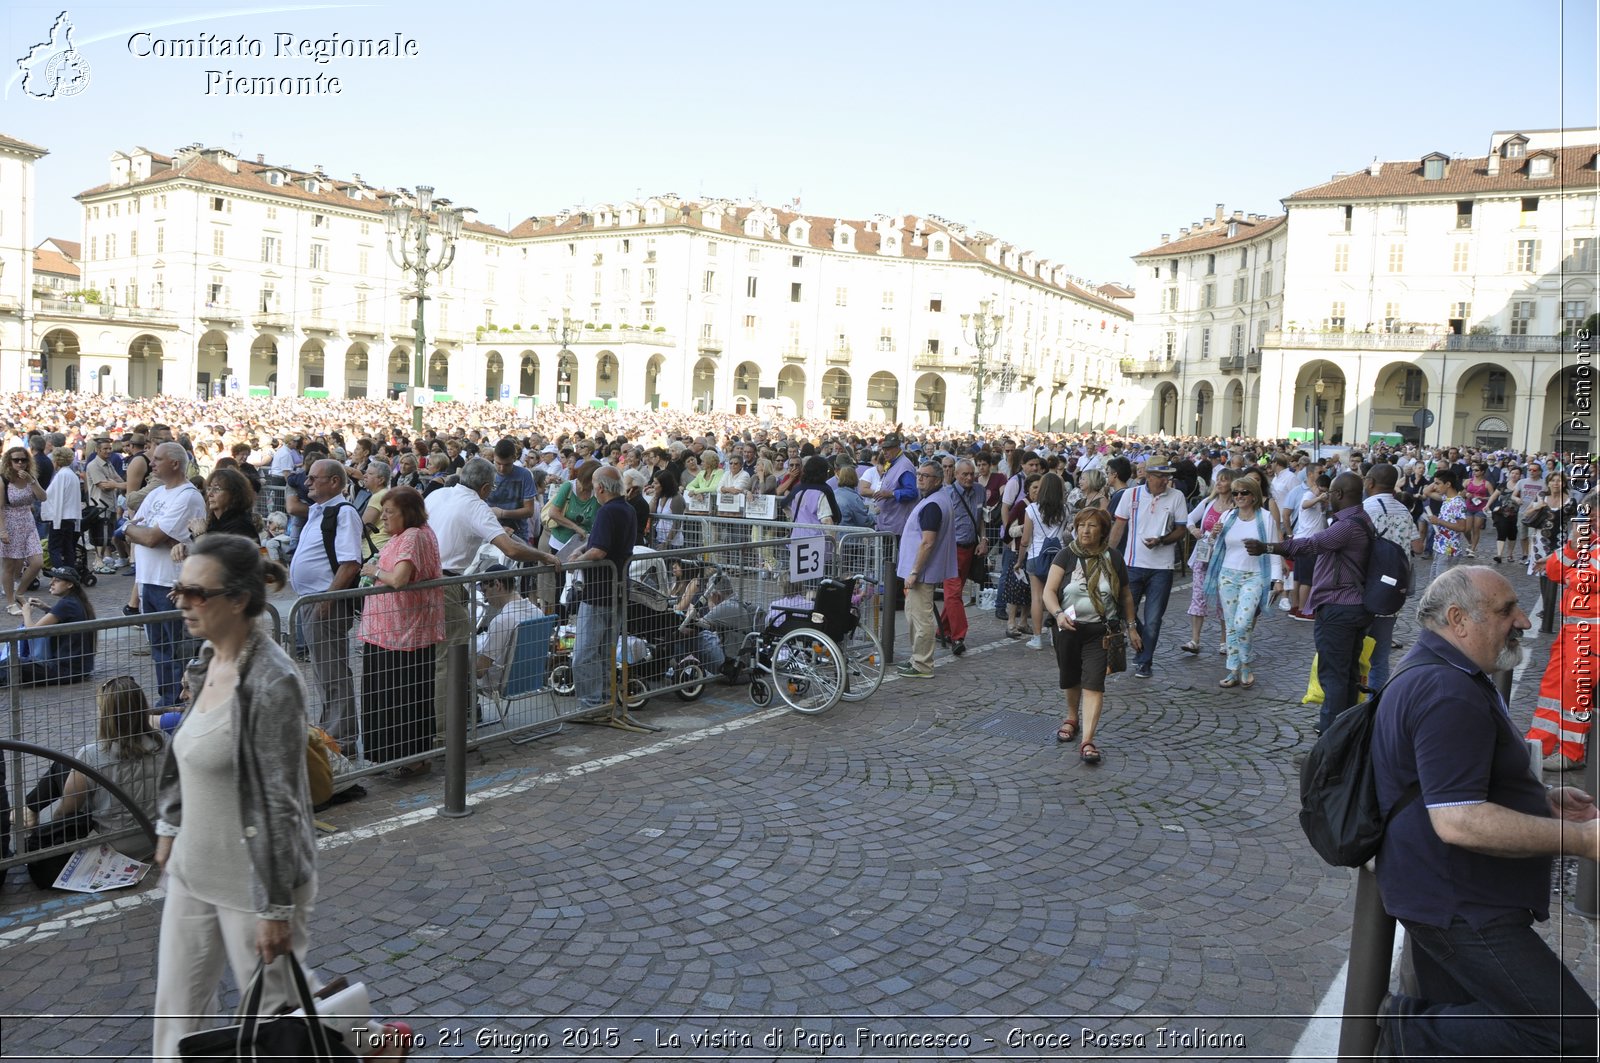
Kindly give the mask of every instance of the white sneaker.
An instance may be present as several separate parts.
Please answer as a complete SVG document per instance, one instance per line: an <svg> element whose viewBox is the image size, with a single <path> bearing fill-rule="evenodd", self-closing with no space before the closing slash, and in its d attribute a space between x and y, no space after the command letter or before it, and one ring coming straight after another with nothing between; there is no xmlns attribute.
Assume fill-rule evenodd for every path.
<svg viewBox="0 0 1600 1063"><path fill-rule="evenodd" d="M1583 762L1575 761L1561 753L1557 752L1545 758L1543 762L1544 769L1548 771L1563 771L1572 770L1583 766Z"/></svg>
<svg viewBox="0 0 1600 1063"><path fill-rule="evenodd" d="M1024 644L1030 649L1038 650L1043 648L1043 643L1042 636L1035 635Z"/></svg>

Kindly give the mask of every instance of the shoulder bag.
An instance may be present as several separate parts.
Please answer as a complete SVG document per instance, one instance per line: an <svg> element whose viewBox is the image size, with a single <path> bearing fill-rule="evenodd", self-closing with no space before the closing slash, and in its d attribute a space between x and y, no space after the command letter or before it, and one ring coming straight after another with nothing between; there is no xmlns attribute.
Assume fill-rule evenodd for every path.
<svg viewBox="0 0 1600 1063"><path fill-rule="evenodd" d="M985 587L988 583L989 573L986 555L980 555L975 552L970 560L968 570L964 577ZM961 504L969 519L973 521L979 543L985 539L985 525L978 522L974 517L973 511L962 493L955 492L956 500Z"/></svg>
<svg viewBox="0 0 1600 1063"><path fill-rule="evenodd" d="M290 953L283 958L289 965L303 1015L263 1018L260 1012L264 983L264 966L258 962L253 976L244 993L233 1025L186 1035L179 1041L179 1055L182 1060L236 1060L279 1059L328 1061L356 1059L340 1033L325 1026L318 1018L314 1000L303 971L294 955Z"/></svg>
<svg viewBox="0 0 1600 1063"><path fill-rule="evenodd" d="M1100 598L1098 574L1091 575L1088 566L1084 563L1084 587L1097 612L1104 618L1105 631L1102 637L1102 646L1106 655L1108 675L1124 672L1127 668L1127 638L1124 624L1117 612L1115 602L1107 603ZM1121 590L1116 584L1115 568L1109 551L1103 551L1099 558L1106 566L1110 577L1114 598L1119 597Z"/></svg>

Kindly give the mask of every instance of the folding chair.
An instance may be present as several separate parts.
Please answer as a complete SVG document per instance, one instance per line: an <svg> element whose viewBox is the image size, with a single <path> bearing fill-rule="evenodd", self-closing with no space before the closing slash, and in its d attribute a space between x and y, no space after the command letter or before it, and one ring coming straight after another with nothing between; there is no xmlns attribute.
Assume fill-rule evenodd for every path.
<svg viewBox="0 0 1600 1063"><path fill-rule="evenodd" d="M549 694L548 671L550 640L558 619L555 615L546 615L521 621L516 628L511 660L505 669L498 688L489 692L503 727L511 727L510 706L515 702ZM562 730L563 724L558 722L550 729L510 739L513 743L520 744L551 736Z"/></svg>

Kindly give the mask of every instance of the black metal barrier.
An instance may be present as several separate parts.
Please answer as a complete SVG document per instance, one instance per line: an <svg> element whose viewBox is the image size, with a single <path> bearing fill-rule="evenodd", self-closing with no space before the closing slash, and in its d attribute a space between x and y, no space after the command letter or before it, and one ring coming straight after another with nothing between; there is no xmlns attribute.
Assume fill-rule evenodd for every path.
<svg viewBox="0 0 1600 1063"><path fill-rule="evenodd" d="M95 842L114 843L118 841L143 835L153 850L156 843L155 826L143 809L106 775L75 757L37 744L18 740L0 738L0 754L10 754L14 765L21 756L29 756L61 764L70 770L82 773L124 807L133 817L137 826L93 835ZM18 846L16 855L0 862L0 876L11 866L71 853L84 846L85 842L80 840L25 852ZM17 817L23 804L13 804L12 816Z"/></svg>

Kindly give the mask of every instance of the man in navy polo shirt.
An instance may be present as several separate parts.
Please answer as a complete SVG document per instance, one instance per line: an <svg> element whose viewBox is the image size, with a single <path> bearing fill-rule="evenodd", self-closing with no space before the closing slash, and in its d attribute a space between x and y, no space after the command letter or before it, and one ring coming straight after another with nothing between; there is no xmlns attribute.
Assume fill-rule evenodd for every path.
<svg viewBox="0 0 1600 1063"><path fill-rule="evenodd" d="M577 570L584 582L582 599L578 613L572 656L576 697L583 708L601 708L610 702L608 672L619 630L618 611L614 599L617 573L626 573L638 538L635 512L622 495L620 471L607 465L593 473L594 491L601 504L588 537L588 548L573 560L578 561L607 561L613 563Z"/></svg>
<svg viewBox="0 0 1600 1063"><path fill-rule="evenodd" d="M1415 784L1419 794L1393 815L1376 861L1384 908L1403 923L1412 941L1418 996L1394 995L1382 1007L1379 1058L1596 1058L1598 1016L1595 1002L1531 925L1549 917L1551 857L1564 854L1600 860L1600 815L1591 796L1571 787L1547 791L1530 768L1525 745L1488 673L1515 667L1523 657L1517 633L1531 626L1508 580L1488 568L1474 566L1450 570L1431 584L1418 603L1418 619L1425 629L1393 678L1379 706L1372 748L1380 804L1386 815Z"/></svg>

